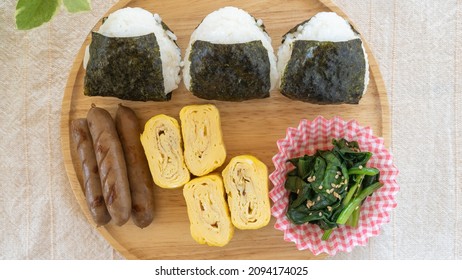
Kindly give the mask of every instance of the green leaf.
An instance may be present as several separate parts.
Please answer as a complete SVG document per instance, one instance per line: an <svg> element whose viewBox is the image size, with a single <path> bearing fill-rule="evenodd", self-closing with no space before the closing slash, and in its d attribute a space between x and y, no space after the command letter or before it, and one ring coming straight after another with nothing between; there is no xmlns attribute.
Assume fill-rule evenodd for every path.
<svg viewBox="0 0 462 280"><path fill-rule="evenodd" d="M78 12L87 11L91 10L90 1L91 0L63 0L64 5L66 8L68 12L74 13Z"/></svg>
<svg viewBox="0 0 462 280"><path fill-rule="evenodd" d="M17 3L15 17L16 21L16 25L19 30L28 30L39 26L51 20L56 13L58 9L60 4L60 0L19 0Z"/></svg>

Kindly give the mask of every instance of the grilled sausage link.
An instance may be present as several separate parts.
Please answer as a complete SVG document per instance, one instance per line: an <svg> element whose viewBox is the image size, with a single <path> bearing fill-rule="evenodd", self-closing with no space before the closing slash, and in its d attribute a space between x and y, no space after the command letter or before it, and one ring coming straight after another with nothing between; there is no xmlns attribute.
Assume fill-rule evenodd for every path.
<svg viewBox="0 0 462 280"><path fill-rule="evenodd" d="M116 129L115 124L109 112L104 109L97 107L93 104L87 115L88 126L91 134L100 176L104 199L109 212L116 225L120 226L124 224L129 220L131 212L131 198L125 160L122 147Z"/></svg>
<svg viewBox="0 0 462 280"><path fill-rule="evenodd" d="M86 119L79 119L71 121L71 138L76 146L83 173L84 186L83 190L86 198L87 205L93 219L97 226L101 226L106 224L111 220L111 216L109 214L103 197L101 183L96 160L91 136Z"/></svg>
<svg viewBox="0 0 462 280"><path fill-rule="evenodd" d="M143 228L151 224L154 213L154 183L149 168L145 153L140 140L140 135L142 131L137 117L134 111L130 108L119 104L115 119L116 127L124 152L131 194L132 204L132 217L134 222L138 227Z"/></svg>

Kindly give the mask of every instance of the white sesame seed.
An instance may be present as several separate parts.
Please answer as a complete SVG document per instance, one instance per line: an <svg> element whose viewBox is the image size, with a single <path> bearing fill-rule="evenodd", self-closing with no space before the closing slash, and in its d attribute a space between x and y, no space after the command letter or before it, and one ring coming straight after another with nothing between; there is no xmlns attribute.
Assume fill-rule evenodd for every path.
<svg viewBox="0 0 462 280"><path fill-rule="evenodd" d="M321 186L323 185L319 186L320 191L323 187Z"/></svg>
<svg viewBox="0 0 462 280"><path fill-rule="evenodd" d="M307 208L311 208L315 203L313 201L309 200L308 200L306 204Z"/></svg>
<svg viewBox="0 0 462 280"><path fill-rule="evenodd" d="M339 175L337 175L336 174L335 179L338 179L339 177Z"/></svg>
<svg viewBox="0 0 462 280"><path fill-rule="evenodd" d="M360 164L359 169L363 169L363 166L361 165Z"/></svg>
<svg viewBox="0 0 462 280"><path fill-rule="evenodd" d="M322 216L322 214L323 213L319 212L319 216Z"/></svg>

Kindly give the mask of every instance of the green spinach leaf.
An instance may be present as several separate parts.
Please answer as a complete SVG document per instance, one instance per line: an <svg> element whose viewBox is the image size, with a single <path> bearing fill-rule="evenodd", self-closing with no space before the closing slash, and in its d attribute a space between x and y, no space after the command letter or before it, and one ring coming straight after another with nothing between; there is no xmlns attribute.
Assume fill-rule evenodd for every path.
<svg viewBox="0 0 462 280"><path fill-rule="evenodd" d="M323 241L328 239L333 229L342 224L346 224L356 227L359 220L359 209L365 199L381 186L379 182L379 169L365 166L372 156L371 152L362 152L357 142L353 141L349 142L343 138L331 140L334 146L332 150L319 150L313 155L294 158L288 160L296 169L288 172L285 187L289 192L289 203L286 215L292 223L297 224L311 223L317 225L325 231L322 237Z"/></svg>

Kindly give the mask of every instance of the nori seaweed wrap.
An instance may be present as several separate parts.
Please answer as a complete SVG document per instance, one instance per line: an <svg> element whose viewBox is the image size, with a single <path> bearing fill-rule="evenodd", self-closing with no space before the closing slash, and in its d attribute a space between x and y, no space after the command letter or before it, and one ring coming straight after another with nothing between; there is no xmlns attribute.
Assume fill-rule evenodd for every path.
<svg viewBox="0 0 462 280"><path fill-rule="evenodd" d="M189 58L191 62L190 68L191 82L190 90L199 98L220 100L225 101L240 101L257 98L262 98L269 97L269 92L271 84L270 79L270 64L266 49L262 45L261 41L255 41L237 44L214 44L209 42L197 40L193 43Z"/></svg>
<svg viewBox="0 0 462 280"><path fill-rule="evenodd" d="M276 85L278 73L277 72L276 61L271 44L271 40L264 28L263 22L256 19L243 10L233 7L225 7L209 14L196 29L191 36L189 44L186 50L183 77L186 88L199 98L211 100L232 101L242 101L269 97L271 91Z"/></svg>
<svg viewBox="0 0 462 280"><path fill-rule="evenodd" d="M84 62L86 73L84 81L84 94L88 96L111 96L126 100L141 101L166 101L171 99L171 92L178 87L180 80L180 71L181 55L180 50L175 41L176 37L173 33L157 14L153 14L140 8L123 8L103 19L103 23L98 32L92 32L92 40L87 50Z"/></svg>
<svg viewBox="0 0 462 280"><path fill-rule="evenodd" d="M154 101L161 101L170 100L171 93L165 94L162 71L162 63L158 44L154 33L136 37L127 37L123 38L107 37L99 33L93 32L90 47L90 59L87 65L84 90L84 94L90 96L111 96L126 100L143 101L153 100Z"/></svg>
<svg viewBox="0 0 462 280"><path fill-rule="evenodd" d="M284 37L283 43L279 49L278 68L281 78L279 87L282 94L292 99L318 104L358 104L363 95L366 91L369 78L369 74L367 58L360 36L349 23L334 13L319 13L314 17L292 28Z"/></svg>

